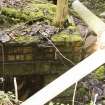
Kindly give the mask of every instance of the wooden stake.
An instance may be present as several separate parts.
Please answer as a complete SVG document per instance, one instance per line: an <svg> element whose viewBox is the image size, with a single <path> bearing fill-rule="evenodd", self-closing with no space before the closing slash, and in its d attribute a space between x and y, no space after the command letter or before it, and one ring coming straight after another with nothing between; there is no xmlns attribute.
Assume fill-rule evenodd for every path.
<svg viewBox="0 0 105 105"><path fill-rule="evenodd" d="M68 0L57 0L57 6L56 19L56 25L59 25L57 26L62 27L64 22L64 20L68 13Z"/></svg>

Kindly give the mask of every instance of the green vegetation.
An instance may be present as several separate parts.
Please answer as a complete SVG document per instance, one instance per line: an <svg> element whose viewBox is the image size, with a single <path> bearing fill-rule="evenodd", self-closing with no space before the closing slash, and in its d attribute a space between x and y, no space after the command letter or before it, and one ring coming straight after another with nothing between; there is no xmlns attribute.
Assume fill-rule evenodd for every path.
<svg viewBox="0 0 105 105"><path fill-rule="evenodd" d="M103 79L104 79L105 75L105 67L103 66L100 67L95 71L94 76L95 78L100 80Z"/></svg>
<svg viewBox="0 0 105 105"><path fill-rule="evenodd" d="M20 103L15 101L15 97L13 93L11 92L5 93L4 91L0 91L0 105L20 105L18 104Z"/></svg>
<svg viewBox="0 0 105 105"><path fill-rule="evenodd" d="M25 35L26 36L22 35L24 36L20 35L18 35L15 37L15 41L19 43L28 43L26 44L34 42L35 44L35 42L38 43L39 42L39 38L37 36L33 36Z"/></svg>
<svg viewBox="0 0 105 105"><path fill-rule="evenodd" d="M81 35L71 35L63 33L59 33L61 34L57 34L55 35L51 38L53 42L72 42L75 41L73 42L78 41L82 41L81 37L79 36Z"/></svg>
<svg viewBox="0 0 105 105"><path fill-rule="evenodd" d="M78 94L80 95L77 95L83 97L84 95L88 95L88 91L83 87L80 87L78 90Z"/></svg>
<svg viewBox="0 0 105 105"><path fill-rule="evenodd" d="M49 20L52 21L53 21L54 15L55 15L56 7L55 5L51 4L47 3L49 4L30 4L27 6L21 9L11 8L13 7L4 7L0 8L1 15L5 16L9 18L14 22L16 23L16 21L18 22L21 21L19 22L24 21L22 22L27 21L36 20L40 18L44 18Z"/></svg>

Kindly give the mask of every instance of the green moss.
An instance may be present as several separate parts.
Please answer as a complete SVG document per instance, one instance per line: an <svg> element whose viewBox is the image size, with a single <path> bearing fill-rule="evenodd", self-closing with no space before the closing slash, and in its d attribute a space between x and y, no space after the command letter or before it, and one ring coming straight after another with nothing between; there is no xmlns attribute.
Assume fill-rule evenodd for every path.
<svg viewBox="0 0 105 105"><path fill-rule="evenodd" d="M35 20L41 17L42 18L43 16L44 18L43 13L42 11L36 12L31 12L27 10L28 11L25 10L23 11L22 12L21 19L24 20L30 21L28 20L34 20L35 18Z"/></svg>
<svg viewBox="0 0 105 105"><path fill-rule="evenodd" d="M70 26L66 29L75 30L76 28L76 26L72 25L73 26Z"/></svg>
<svg viewBox="0 0 105 105"><path fill-rule="evenodd" d="M71 42L78 41L82 41L81 37L79 36L81 35L69 35L64 33L60 33L60 34L55 35L51 38L53 42Z"/></svg>
<svg viewBox="0 0 105 105"><path fill-rule="evenodd" d="M94 74L93 72L94 77L100 80L104 78L105 76L105 67L103 66L99 67L95 72Z"/></svg>
<svg viewBox="0 0 105 105"><path fill-rule="evenodd" d="M1 14L2 14L12 17L16 17L16 12L18 15L18 10L17 10L13 8L4 7L2 8L1 9Z"/></svg>
<svg viewBox="0 0 105 105"><path fill-rule="evenodd" d="M32 5L42 10L46 10L51 14L53 15L56 11L56 5L51 4L48 3L44 4L39 4L35 5L37 4Z"/></svg>
<svg viewBox="0 0 105 105"><path fill-rule="evenodd" d="M47 3L45 4L30 4L26 7L25 7L23 11L27 10L26 11L26 13L31 11L34 15L35 14L36 17L40 17L39 16L43 17L52 21L56 12L56 6L52 4Z"/></svg>
<svg viewBox="0 0 105 105"><path fill-rule="evenodd" d="M15 18L11 18L6 16L1 15L0 18L0 24L1 24L5 26L9 26L9 22L12 26L12 24L15 24L19 22L20 20Z"/></svg>
<svg viewBox="0 0 105 105"><path fill-rule="evenodd" d="M83 97L83 96L87 94L88 92L85 88L81 87L78 89L78 92L79 96Z"/></svg>
<svg viewBox="0 0 105 105"><path fill-rule="evenodd" d="M14 19L12 18L16 19L19 19L20 20L23 15L18 8L18 10L17 10L14 8L3 7L2 9L1 7L1 14L8 17L9 18ZM9 20L8 19L8 21L9 21Z"/></svg>
<svg viewBox="0 0 105 105"><path fill-rule="evenodd" d="M30 42L38 43L39 42L39 38L38 37L34 37L26 35L27 36L18 35L15 37L15 41L19 43L32 43Z"/></svg>
<svg viewBox="0 0 105 105"><path fill-rule="evenodd" d="M52 4L47 4L49 3L45 4L30 4L22 9L17 9L10 7L2 7L0 10L1 14L10 18L13 18L20 19L20 21L28 21L37 19L41 17L41 18L45 18L49 20L53 21L54 15L56 11L56 6Z"/></svg>

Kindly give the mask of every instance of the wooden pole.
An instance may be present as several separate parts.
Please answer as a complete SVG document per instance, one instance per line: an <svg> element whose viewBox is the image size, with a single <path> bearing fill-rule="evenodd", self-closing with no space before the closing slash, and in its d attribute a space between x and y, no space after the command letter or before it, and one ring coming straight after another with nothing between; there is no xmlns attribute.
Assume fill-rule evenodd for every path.
<svg viewBox="0 0 105 105"><path fill-rule="evenodd" d="M57 5L56 18L56 25L60 27L62 27L64 22L64 20L68 13L68 0L57 0Z"/></svg>

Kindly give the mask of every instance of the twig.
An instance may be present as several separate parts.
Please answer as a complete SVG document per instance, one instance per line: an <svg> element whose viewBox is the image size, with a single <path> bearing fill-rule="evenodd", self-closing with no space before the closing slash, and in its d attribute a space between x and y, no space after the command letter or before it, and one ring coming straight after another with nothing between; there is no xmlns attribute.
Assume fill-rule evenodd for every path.
<svg viewBox="0 0 105 105"><path fill-rule="evenodd" d="M73 103L78 103L79 105L83 105L85 104L78 101L74 101L75 102ZM73 100L71 100L69 101L73 101Z"/></svg>
<svg viewBox="0 0 105 105"><path fill-rule="evenodd" d="M15 94L15 99L17 103L18 101L18 93L17 84L16 77L14 77L14 82Z"/></svg>
<svg viewBox="0 0 105 105"><path fill-rule="evenodd" d="M63 55L60 51L50 39L45 36L46 35L40 34L44 36L42 37L45 37L48 41L56 50L56 52L58 52L63 58L69 62L70 62L74 67L75 63Z"/></svg>
<svg viewBox="0 0 105 105"><path fill-rule="evenodd" d="M7 103L9 103L10 105L14 105L13 104L9 99Z"/></svg>
<svg viewBox="0 0 105 105"><path fill-rule="evenodd" d="M75 99L76 93L78 82L76 82L75 85L74 92L73 93L72 104L73 105L75 104Z"/></svg>
<svg viewBox="0 0 105 105"><path fill-rule="evenodd" d="M1 48L2 52L1 50L2 56L2 66L3 78L3 80L5 76L4 77L5 67L5 58L4 51L4 47L3 43L0 43ZM4 86L4 80L3 81L3 90L4 88L5 84Z"/></svg>
<svg viewBox="0 0 105 105"><path fill-rule="evenodd" d="M95 94L94 101L93 100L93 105L96 105L96 101L97 101L98 94Z"/></svg>
<svg viewBox="0 0 105 105"><path fill-rule="evenodd" d="M40 34L42 35L46 38L51 45L56 49L56 53L57 51L64 59L68 61L74 66L76 64L74 62L64 56L55 45L50 39L45 36L46 35ZM75 97L77 88L78 82L76 82L74 91L72 101L72 105L74 105L75 101Z"/></svg>

